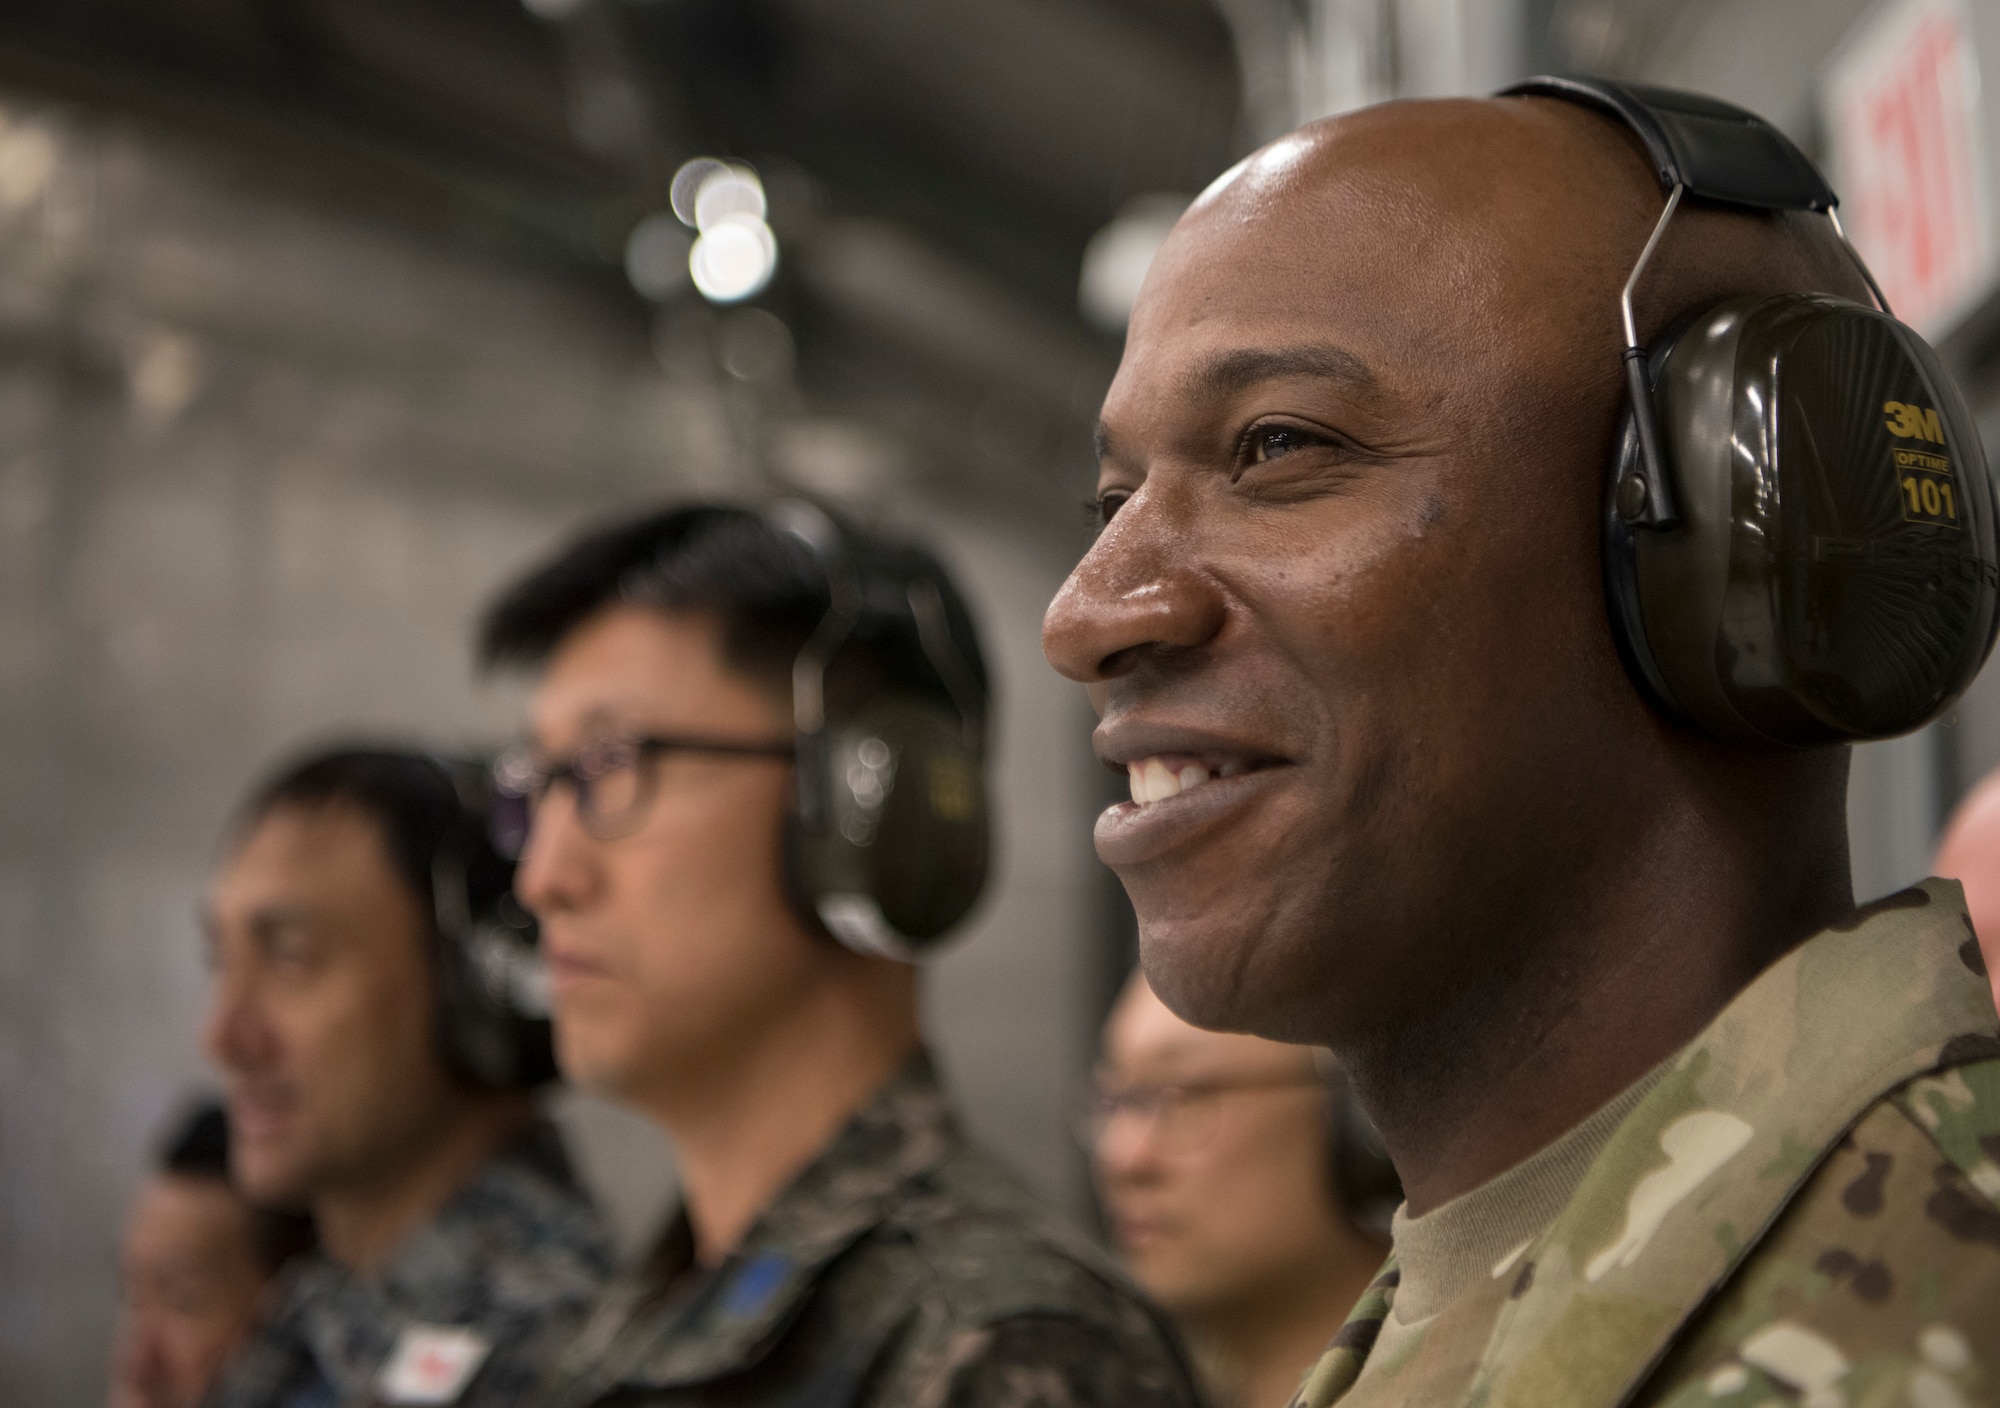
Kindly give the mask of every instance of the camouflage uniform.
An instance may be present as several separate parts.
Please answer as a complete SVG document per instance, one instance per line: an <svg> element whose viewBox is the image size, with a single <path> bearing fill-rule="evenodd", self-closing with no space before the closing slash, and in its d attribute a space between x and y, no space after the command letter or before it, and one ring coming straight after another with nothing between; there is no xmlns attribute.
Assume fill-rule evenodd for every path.
<svg viewBox="0 0 2000 1408"><path fill-rule="evenodd" d="M319 1253L292 1262L274 1286L271 1313L211 1394L205 1408L352 1408L397 1398L381 1386L385 1366L427 1335L466 1330L490 1347L461 1391L439 1400L473 1408L517 1404L584 1317L612 1270L612 1252L596 1210L576 1181L554 1126L538 1119L525 1136L489 1160L376 1275L357 1276Z"/></svg>
<svg viewBox="0 0 2000 1408"><path fill-rule="evenodd" d="M1117 1405L1121 1408L1192 1408L1189 1375L1165 1326L1103 1257L1045 1213L1011 1176L960 1135L926 1059L920 1057L861 1110L834 1142L762 1215L738 1248L713 1270L696 1268L684 1215L644 1267L614 1287L552 1380L560 1408L591 1404L691 1408L697 1405L868 1405L873 1408Z"/></svg>
<svg viewBox="0 0 2000 1408"><path fill-rule="evenodd" d="M1890 1404L1945 1408L2000 1402L2000 1026L1958 884L1934 880L1879 902L1805 944L1756 979L1663 1072L1604 1147L1555 1221L1528 1248L1420 1326L1403 1330L1395 1351L1356 1382L1394 1301L1398 1277L1393 1258L1307 1379L1296 1402L1306 1408L1411 1404L1489 1408L1606 1408L1610 1405L1847 1408Z"/></svg>

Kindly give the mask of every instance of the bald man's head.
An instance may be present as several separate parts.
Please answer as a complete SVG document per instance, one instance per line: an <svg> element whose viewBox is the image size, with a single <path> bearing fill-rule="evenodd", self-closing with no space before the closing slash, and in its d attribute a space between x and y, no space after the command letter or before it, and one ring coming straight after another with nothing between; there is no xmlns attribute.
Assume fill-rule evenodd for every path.
<svg viewBox="0 0 2000 1408"><path fill-rule="evenodd" d="M1545 98L1390 102L1304 127L1237 164L1196 201L1160 253L1147 292L1161 292L1205 265L1242 262L1266 297L1281 305L1322 280L1355 282L1356 309L1397 325L1383 340L1455 379L1477 373L1594 408L1593 448L1609 446L1611 422L1622 403L1618 295L1665 202L1650 160L1634 136L1604 115L1573 103ZM1638 326L1647 342L1680 314L1738 295L1821 291L1868 303L1868 290L1825 217L1808 213L1764 214L1684 203L1637 293ZM1178 301L1142 296L1132 318L1134 341L1173 331Z"/></svg>
<svg viewBox="0 0 2000 1408"><path fill-rule="evenodd" d="M1598 522L1623 393L1617 295L1664 204L1642 149L1608 118L1558 100L1389 103L1305 128L1255 154L1214 184L1178 224L1149 272L1100 424L1103 533L1049 610L1044 643L1058 669L1093 686L1099 756L1135 772L1135 800L1100 819L1099 853L1119 871L1138 908L1147 973L1166 1002L1196 1022L1337 1045L1369 1025L1405 1021L1428 1000L1412 973L1493 972L1528 959L1493 940L1491 915L1529 926L1634 853L1642 834L1689 823L1670 799L1727 796L1782 810L1839 807L1844 754L1759 757L1722 750L1653 716L1624 675L1604 614ZM1867 297L1824 218L1683 207L1639 295L1645 336L1691 309L1737 294L1818 291Z"/></svg>

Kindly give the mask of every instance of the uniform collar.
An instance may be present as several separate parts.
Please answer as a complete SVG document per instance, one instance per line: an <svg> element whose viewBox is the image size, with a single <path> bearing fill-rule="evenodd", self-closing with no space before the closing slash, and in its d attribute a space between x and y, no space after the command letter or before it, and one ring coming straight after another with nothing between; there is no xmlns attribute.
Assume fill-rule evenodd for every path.
<svg viewBox="0 0 2000 1408"><path fill-rule="evenodd" d="M478 1289L489 1280L493 1259L528 1252L551 1234L550 1215L592 1215L554 1125L537 1117L523 1132L489 1159L442 1205L434 1218L411 1234L374 1278L386 1300L444 1323L453 1323L477 1311Z"/></svg>
<svg viewBox="0 0 2000 1408"><path fill-rule="evenodd" d="M529 1251L553 1231L548 1225L552 1211L576 1212L587 1209L587 1201L553 1124L537 1119L520 1138L486 1163L444 1206L434 1220L410 1237L391 1262L382 1277L390 1294L413 1306L469 1298L491 1271L490 1258Z"/></svg>
<svg viewBox="0 0 2000 1408"><path fill-rule="evenodd" d="M1500 1408L1597 1408L1622 1402L1639 1386L1689 1317L1734 1269L1856 1119L1887 1092L1931 1070L1978 1056L2000 1055L1999 1027L1958 883L1934 879L1865 907L1849 920L1813 938L1761 974L1683 1051L1612 1137L1563 1212L1527 1255L1488 1346L1470 1399Z"/></svg>
<svg viewBox="0 0 2000 1408"><path fill-rule="evenodd" d="M573 1171L553 1124L538 1116L520 1136L481 1165L426 1224L411 1234L377 1273L360 1276L319 1253L307 1258L289 1274L279 1323L288 1324L328 1375L341 1385L367 1377L408 1322L473 1326L517 1307L496 1305L494 1293L507 1294L496 1266L533 1260L546 1284L540 1290L551 1299L585 1300L611 1257L594 1212Z"/></svg>
<svg viewBox="0 0 2000 1408"><path fill-rule="evenodd" d="M893 1207L958 1149L961 1138L927 1055L920 1051L890 1083L876 1092L827 1147L764 1212L724 1263L661 1311L658 1331L646 1336L621 1373L622 1383L659 1390L704 1381L749 1367L767 1351L802 1308L824 1268L888 1216ZM645 1318L642 1299L657 1307L666 1282L686 1270L691 1248L679 1216L644 1274L646 1295L633 1297L632 1318Z"/></svg>

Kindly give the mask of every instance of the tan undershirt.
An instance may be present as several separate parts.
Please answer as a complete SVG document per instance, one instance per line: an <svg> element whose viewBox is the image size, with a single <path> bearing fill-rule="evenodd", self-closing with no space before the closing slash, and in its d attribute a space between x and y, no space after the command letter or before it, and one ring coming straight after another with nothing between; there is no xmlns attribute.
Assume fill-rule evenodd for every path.
<svg viewBox="0 0 2000 1408"><path fill-rule="evenodd" d="M1392 1220L1393 1249L1401 1275L1393 1302L1364 1370L1392 1359L1401 1343L1470 1291L1503 1276L1564 1209L1613 1133L1665 1073L1664 1062L1565 1134L1505 1173L1418 1218L1409 1218L1400 1207Z"/></svg>

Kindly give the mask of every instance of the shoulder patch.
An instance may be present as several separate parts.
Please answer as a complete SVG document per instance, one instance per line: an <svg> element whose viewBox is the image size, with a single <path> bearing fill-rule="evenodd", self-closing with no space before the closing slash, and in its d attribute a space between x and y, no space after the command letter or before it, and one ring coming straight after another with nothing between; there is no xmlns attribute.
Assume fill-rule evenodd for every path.
<svg viewBox="0 0 2000 1408"><path fill-rule="evenodd" d="M766 1252L748 1261L735 1275L723 1294L721 1309L724 1314L733 1318L746 1318L758 1314L772 1295L784 1282L792 1266L790 1259L778 1253Z"/></svg>

